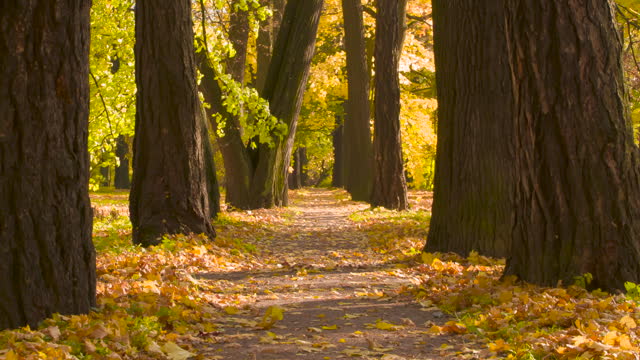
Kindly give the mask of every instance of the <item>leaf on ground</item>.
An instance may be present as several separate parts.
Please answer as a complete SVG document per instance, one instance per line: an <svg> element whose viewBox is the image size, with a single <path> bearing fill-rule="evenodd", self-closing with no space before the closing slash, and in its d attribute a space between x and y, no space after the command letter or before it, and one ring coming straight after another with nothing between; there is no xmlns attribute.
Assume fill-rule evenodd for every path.
<svg viewBox="0 0 640 360"><path fill-rule="evenodd" d="M191 357L196 356L196 354L190 352L181 348L181 347L176 344L172 342L168 342L163 345L162 349L166 354L167 357L171 360L185 360Z"/></svg>
<svg viewBox="0 0 640 360"><path fill-rule="evenodd" d="M274 305L267 308L266 312L258 326L264 329L270 329L277 322L282 320L284 315L284 310L281 306Z"/></svg>

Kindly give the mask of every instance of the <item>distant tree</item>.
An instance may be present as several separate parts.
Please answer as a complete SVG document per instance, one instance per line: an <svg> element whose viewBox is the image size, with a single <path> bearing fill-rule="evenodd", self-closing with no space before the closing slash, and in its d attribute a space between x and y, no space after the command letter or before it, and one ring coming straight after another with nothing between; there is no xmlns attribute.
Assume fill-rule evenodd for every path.
<svg viewBox="0 0 640 360"><path fill-rule="evenodd" d="M137 108L134 144L133 179L130 200L130 214L133 227L133 241L146 246L158 243L164 234L185 233L203 233L210 237L216 236L209 220L211 216L205 177L205 164L203 154L203 137L200 105L197 92L191 13L191 0L172 1L140 0L136 4L136 39L135 52L136 58Z"/></svg>
<svg viewBox="0 0 640 360"><path fill-rule="evenodd" d="M114 185L116 189L129 189L131 185L129 175L129 146L124 135L118 135L116 142L116 149L115 154L119 161L115 169Z"/></svg>
<svg viewBox="0 0 640 360"><path fill-rule="evenodd" d="M392 209L404 210L408 208L407 188L403 165L400 126L400 93L398 68L404 40L407 0L377 0L376 5L376 24L375 63L376 72L375 79L375 110L374 133L374 165L372 195L370 201L373 206L381 206Z"/></svg>
<svg viewBox="0 0 640 360"><path fill-rule="evenodd" d="M593 286L608 290L624 290L625 281L640 282L640 153L634 142L627 106L621 59L621 38L615 23L613 2L597 0L568 1L522 0L505 2L507 11L509 58L515 105L516 202L513 242L505 271L505 275L515 275L523 280L541 285L572 284L575 276L592 273Z"/></svg>
<svg viewBox="0 0 640 360"><path fill-rule="evenodd" d="M332 140L334 157L334 161L332 177L332 187L344 187L344 145L343 147L344 139L344 129L343 124L339 123L336 127L332 133ZM337 120L341 118L338 116Z"/></svg>
<svg viewBox="0 0 640 360"><path fill-rule="evenodd" d="M428 239L425 250L432 252L454 252L465 256L473 250L489 256L505 257L508 253L513 223L514 154L512 149L513 141L513 106L504 22L504 1L479 2L475 0L433 0L434 50L437 70L436 74L438 109L437 144L434 199ZM461 21L460 14L464 14L465 20Z"/></svg>
<svg viewBox="0 0 640 360"><path fill-rule="evenodd" d="M353 200L360 201L369 201L371 195L373 163L370 123L370 108L369 93L370 75L367 62L366 46L364 34L363 11L361 0L342 0L342 4L344 19L345 44L348 84L348 99L346 103L346 114L344 120L344 140L345 181L346 189L351 195Z"/></svg>
<svg viewBox="0 0 640 360"><path fill-rule="evenodd" d="M89 159L87 147L89 103L89 13L91 2L82 0L59 0L53 5L48 0L0 1L0 135L0 296L0 329L29 325L33 327L54 313L70 314L87 313L96 303L95 253L91 238L92 214L88 193Z"/></svg>

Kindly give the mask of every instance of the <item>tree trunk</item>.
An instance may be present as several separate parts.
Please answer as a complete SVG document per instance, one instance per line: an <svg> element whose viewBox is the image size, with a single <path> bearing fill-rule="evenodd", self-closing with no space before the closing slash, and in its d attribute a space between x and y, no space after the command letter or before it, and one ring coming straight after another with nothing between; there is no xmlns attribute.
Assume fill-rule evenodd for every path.
<svg viewBox="0 0 640 360"><path fill-rule="evenodd" d="M116 155L120 163L116 166L115 173L114 185L116 189L129 189L131 185L129 177L129 147L125 138L123 135L119 135L117 139L116 148Z"/></svg>
<svg viewBox="0 0 640 360"><path fill-rule="evenodd" d="M87 313L96 303L95 251L91 240L92 214L88 193L89 159L87 148L89 101L89 19L90 1L76 0L60 0L54 4L40 0L25 0L17 2L3 2L0 6L0 77L0 194L0 307L0 329L33 326L54 313L70 314Z"/></svg>
<svg viewBox="0 0 640 360"><path fill-rule="evenodd" d="M334 130L332 135L333 139L334 161L332 182L332 186L338 188L344 186L344 162L343 139L343 125L339 124Z"/></svg>
<svg viewBox="0 0 640 360"><path fill-rule="evenodd" d="M375 57L376 64L375 91L374 154L374 173L371 200L372 207L381 206L391 209L404 210L408 209L407 190L402 156L400 124L400 94L398 70L400 57L404 40L405 28L405 20L407 0L377 0L377 13Z"/></svg>
<svg viewBox="0 0 640 360"><path fill-rule="evenodd" d="M251 199L253 208L269 208L275 206L286 206L288 202L286 181L297 124L299 114L314 52L316 37L323 0L288 0L271 61L265 86L262 96L269 101L271 113L285 123L288 127L288 133L282 138L276 138L274 148L264 144L259 144L255 171L251 187Z"/></svg>
<svg viewBox="0 0 640 360"><path fill-rule="evenodd" d="M309 186L310 185L308 173L307 168L308 170L308 165L307 148L305 147L301 147L297 150L299 151L300 167L300 181L301 187Z"/></svg>
<svg viewBox="0 0 640 360"><path fill-rule="evenodd" d="M207 114L204 106L201 103L200 110L201 133L203 149L206 188L207 190L211 218L216 218L221 209L219 184L217 178L216 167L214 159L214 153L211 135L212 130L207 121Z"/></svg>
<svg viewBox="0 0 640 360"><path fill-rule="evenodd" d="M302 187L301 174L300 147L293 152L293 166L292 164L293 171L289 174L288 179L289 185L289 189L296 190L294 189L299 189Z"/></svg>
<svg viewBox="0 0 640 360"><path fill-rule="evenodd" d="M621 40L615 24L613 2L598 0L567 1L523 0L515 2L506 2L509 56L515 102L516 214L512 248L505 273L533 283L552 286L561 281L566 285L571 284L576 276L588 273L593 275L593 286L608 290L624 290L624 281L640 283L640 155L635 145L627 107L621 59Z"/></svg>
<svg viewBox="0 0 640 360"><path fill-rule="evenodd" d="M273 49L273 45L281 23L286 0L261 0L260 2L262 6L270 6L273 11L273 15L261 23L257 40L256 39L257 64L255 88L262 94L266 80Z"/></svg>
<svg viewBox="0 0 640 360"><path fill-rule="evenodd" d="M433 209L426 251L435 252L454 252L466 257L473 249L488 256L505 257L508 253L513 225L514 157L512 150L513 128L512 93L505 36L496 35L505 33L504 17L505 13L503 0L481 3L475 0L452 1L444 0L433 0L433 11L438 109L438 138Z"/></svg>
<svg viewBox="0 0 640 360"><path fill-rule="evenodd" d="M146 246L158 243L164 234L187 233L203 233L210 237L216 236L210 222L210 211L205 176L199 101L197 91L190 1L159 2L155 0L139 0L136 4L136 42L135 49L136 61L137 107L134 144L133 175L132 189L130 197L130 214L133 227L133 242Z"/></svg>
<svg viewBox="0 0 640 360"><path fill-rule="evenodd" d="M242 140L238 118L228 112L222 102L223 98L223 93L216 79L215 71L210 63L204 50L199 50L198 55L199 70L203 75L200 84L200 88L206 102L210 105L206 110L206 114L213 129L218 128L214 118L217 114L225 119L224 136L220 137L216 134L225 169L226 183L226 203L237 209L250 209L251 205L249 193L249 188L253 172L253 166L247 150Z"/></svg>
<svg viewBox="0 0 640 360"><path fill-rule="evenodd" d="M346 163L345 172L346 187L354 201L369 201L372 187L372 169L373 165L370 120L370 109L369 92L370 76L367 62L363 20L363 13L361 0L342 0L342 5L344 17L345 37L345 43L348 83L348 101L346 101L346 112L344 127L345 147L344 159Z"/></svg>

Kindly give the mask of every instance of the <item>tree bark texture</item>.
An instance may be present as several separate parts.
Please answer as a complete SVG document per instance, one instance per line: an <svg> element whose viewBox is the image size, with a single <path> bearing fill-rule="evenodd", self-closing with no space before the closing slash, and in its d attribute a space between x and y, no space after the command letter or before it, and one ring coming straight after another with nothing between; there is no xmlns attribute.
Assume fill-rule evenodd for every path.
<svg viewBox="0 0 640 360"><path fill-rule="evenodd" d="M137 109L135 129L132 190L130 197L130 214L133 227L133 241L146 246L158 243L164 234L187 233L203 233L212 238L215 234L210 222L210 211L206 186L199 101L197 91L190 0L173 1L141 0L136 3L136 40L135 51L136 59Z"/></svg>
<svg viewBox="0 0 640 360"><path fill-rule="evenodd" d="M472 0L451 1L445 0L433 0L433 12L438 108L438 141L436 159L434 201L428 239L425 250L432 252L454 252L466 257L472 249L489 256L504 257L508 254L512 228L514 224L513 208L514 174L512 93L505 33L504 14L504 1L480 2Z"/></svg>
<svg viewBox="0 0 640 360"><path fill-rule="evenodd" d="M408 208L407 189L402 156L400 124L400 93L398 72L400 55L401 55L406 27L405 22L407 0L377 0L377 11L375 55L376 68L375 85L374 157L373 184L371 198L371 205L385 207L391 209L404 210Z"/></svg>
<svg viewBox="0 0 640 360"><path fill-rule="evenodd" d="M263 91L267 76L272 54L273 46L281 24L286 0L261 0L260 2L262 6L270 6L274 14L272 16L261 23L257 39L256 41L257 63L255 88L261 93Z"/></svg>
<svg viewBox="0 0 640 360"><path fill-rule="evenodd" d="M346 54L348 85L348 99L346 103L346 112L344 127L345 147L344 159L346 164L345 171L346 188L354 201L369 201L372 187L372 171L373 164L370 122L370 107L369 94L370 74L368 68L364 35L363 12L361 0L342 0L344 19L345 45Z"/></svg>
<svg viewBox="0 0 640 360"><path fill-rule="evenodd" d="M516 215L511 254L507 261L505 273L533 283L554 286L560 280L566 285L572 283L575 276L592 273L594 286L607 290L624 290L624 281L640 282L640 155L633 141L632 129L627 108L621 59L621 40L614 19L614 4L608 1L592 0L568 1L523 0L516 2L506 2L510 68L515 99L516 165Z"/></svg>
<svg viewBox="0 0 640 360"><path fill-rule="evenodd" d="M0 329L33 326L54 313L70 314L87 313L96 303L95 251L91 240L92 214L88 193L89 157L87 149L89 92L89 20L90 0L62 0L54 2L37 0L0 3L0 275Z"/></svg>
<svg viewBox="0 0 640 360"><path fill-rule="evenodd" d="M114 185L116 189L130 189L129 166L129 146L124 135L119 135L116 141L116 155L119 161L119 163L115 169Z"/></svg>
<svg viewBox="0 0 640 360"><path fill-rule="evenodd" d="M343 144L344 140L344 128L342 124L339 124L334 130L332 134L333 141L334 159L332 182L332 186L338 188L344 186L344 148Z"/></svg>
<svg viewBox="0 0 640 360"><path fill-rule="evenodd" d="M300 111L310 69L311 62L314 52L318 26L324 0L288 0L275 46L262 96L269 101L271 113L285 123L288 127L288 131L284 138L275 138L275 146L271 147L265 144L259 144L255 171L252 181L251 190L252 208L269 208L275 206L286 206L288 201L287 194L287 174L296 131L298 116Z"/></svg>

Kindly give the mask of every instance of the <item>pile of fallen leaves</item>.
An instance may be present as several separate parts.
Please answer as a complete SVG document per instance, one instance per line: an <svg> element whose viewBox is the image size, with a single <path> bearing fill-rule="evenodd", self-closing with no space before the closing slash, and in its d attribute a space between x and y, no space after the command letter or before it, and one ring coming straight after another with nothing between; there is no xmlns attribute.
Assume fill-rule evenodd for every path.
<svg viewBox="0 0 640 360"><path fill-rule="evenodd" d="M562 359L637 359L640 352L639 304L623 295L612 295L598 290L589 292L583 287L589 276L576 278L576 284L565 288L545 288L517 282L511 277L499 279L504 267L501 261L492 260L473 253L466 260L453 255L425 254L421 255L424 264L410 270L414 272L417 285L412 291L424 307L436 306L456 316L458 320L442 326L433 326L431 332L455 334L473 333L486 340L488 348L497 355L515 359L553 358Z"/></svg>
<svg viewBox="0 0 640 360"><path fill-rule="evenodd" d="M224 294L224 288L202 290L206 283L198 280L191 274L252 269L259 264L254 256L227 244L239 244L237 240L222 238L215 242L210 242L197 236L180 236L166 237L160 245L146 249L129 245L129 249L120 246L111 251L99 252L97 260L97 283L98 307L88 315L65 316L56 314L51 319L45 320L36 331L28 327L0 333L0 358L9 360L18 359L113 359L134 358L138 359L157 358L179 360L195 355L184 349L191 337L216 331L215 320L224 315L224 307L244 301Z"/></svg>

